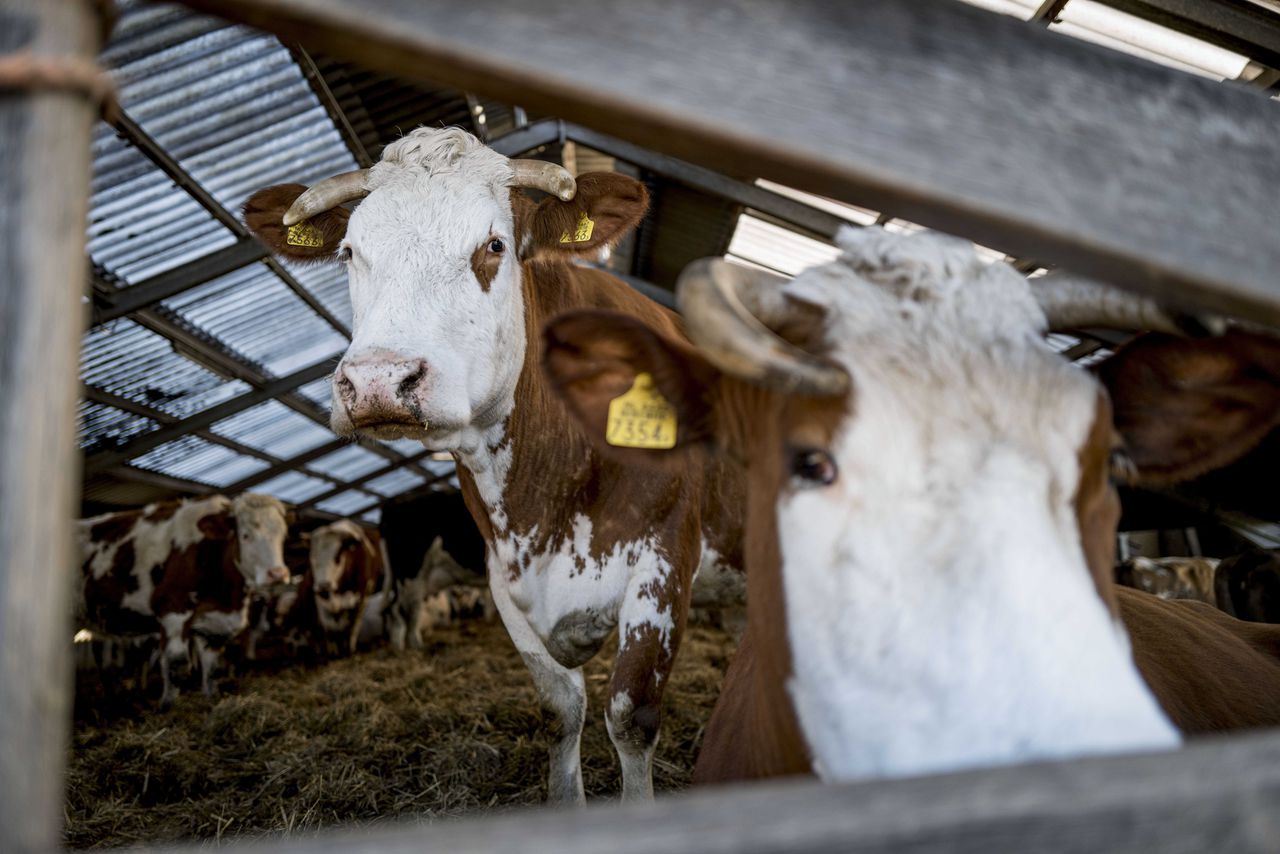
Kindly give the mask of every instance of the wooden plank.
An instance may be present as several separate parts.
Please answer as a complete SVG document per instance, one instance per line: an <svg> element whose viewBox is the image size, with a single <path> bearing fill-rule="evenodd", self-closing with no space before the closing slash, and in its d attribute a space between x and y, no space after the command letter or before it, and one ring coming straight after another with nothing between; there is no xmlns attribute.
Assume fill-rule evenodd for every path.
<svg viewBox="0 0 1280 854"><path fill-rule="evenodd" d="M72 556L70 527L76 505L75 414L87 207L90 178L90 133L98 108L84 95L69 91L32 91L14 87L0 90L0 319L0 585L0 851L16 853L54 848L60 836L63 773L70 715L70 605ZM86 62L96 55L100 33L89 3L79 0L0 0L0 55L27 51L47 61Z"/></svg>
<svg viewBox="0 0 1280 854"><path fill-rule="evenodd" d="M1035 851L1047 854L1173 851L1275 852L1280 846L1280 732L1203 741L1176 753L1072 761L885 782L835 786L804 782L705 790L644 805L621 807L599 805L578 811L536 810L429 825L388 826L273 842L268 850L259 844L221 845L223 851L313 852L343 854L519 851L523 854L698 854L724 852L747 854L807 854L821 852L978 852ZM195 846L166 850L195 852Z"/></svg>
<svg viewBox="0 0 1280 854"><path fill-rule="evenodd" d="M834 4L817 0L715 0L691 5L663 0L599 0L588 10L570 0L476 0L463 4L434 0L184 0L196 8L260 26L307 45L390 73L423 78L553 114L723 173L758 176L900 216L1001 249L1165 298L1181 307L1214 309L1280 325L1280 246L1273 225L1280 217L1280 111L1260 93L1201 79L950 0L867 0Z"/></svg>

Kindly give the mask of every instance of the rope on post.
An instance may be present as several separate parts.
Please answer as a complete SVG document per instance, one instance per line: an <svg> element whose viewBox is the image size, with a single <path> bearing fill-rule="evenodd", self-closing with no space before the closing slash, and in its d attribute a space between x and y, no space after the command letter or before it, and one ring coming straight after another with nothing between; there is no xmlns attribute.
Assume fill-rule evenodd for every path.
<svg viewBox="0 0 1280 854"><path fill-rule="evenodd" d="M25 51L0 56L0 91L60 91L77 93L100 105L103 120L110 122L116 117L118 109L115 84L111 76L92 60L75 57L46 57Z"/></svg>

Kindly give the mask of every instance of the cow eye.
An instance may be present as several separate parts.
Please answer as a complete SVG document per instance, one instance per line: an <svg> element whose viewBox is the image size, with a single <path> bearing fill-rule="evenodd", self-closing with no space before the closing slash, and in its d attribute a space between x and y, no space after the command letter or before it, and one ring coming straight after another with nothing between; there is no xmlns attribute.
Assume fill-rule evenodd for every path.
<svg viewBox="0 0 1280 854"><path fill-rule="evenodd" d="M499 254L505 250L505 243L499 238L494 238L490 240L487 248L490 253Z"/></svg>
<svg viewBox="0 0 1280 854"><path fill-rule="evenodd" d="M824 451L813 449L804 449L796 452L792 460L792 474L806 485L812 486L829 485L835 481L838 475L837 465L831 455Z"/></svg>
<svg viewBox="0 0 1280 854"><path fill-rule="evenodd" d="M351 247L344 245L339 248L337 255L339 261L343 263L347 263L351 261L352 254Z"/></svg>

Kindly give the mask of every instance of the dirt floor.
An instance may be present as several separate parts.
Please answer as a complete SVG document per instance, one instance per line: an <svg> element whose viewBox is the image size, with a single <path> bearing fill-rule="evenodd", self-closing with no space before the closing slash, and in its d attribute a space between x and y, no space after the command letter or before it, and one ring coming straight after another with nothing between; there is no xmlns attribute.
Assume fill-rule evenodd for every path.
<svg viewBox="0 0 1280 854"><path fill-rule="evenodd" d="M426 651L402 653L381 649L316 667L295 666L245 675L212 704L196 691L183 693L172 712L156 712L156 697L106 692L101 684L81 684L69 767L65 841L72 848L106 847L198 837L212 839L310 831L323 827L405 816L452 817L470 811L539 803L545 798L546 749L532 683L499 621L436 630ZM727 633L709 628L689 628L667 694L654 774L656 790L684 788L733 643ZM621 776L603 721L603 698L612 653L607 651L585 667L591 703L581 748L587 798L616 798Z"/></svg>

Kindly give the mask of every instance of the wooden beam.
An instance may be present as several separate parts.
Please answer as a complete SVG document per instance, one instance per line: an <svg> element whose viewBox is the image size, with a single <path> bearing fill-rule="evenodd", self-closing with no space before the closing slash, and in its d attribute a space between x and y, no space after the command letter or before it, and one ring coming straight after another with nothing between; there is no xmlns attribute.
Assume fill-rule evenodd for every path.
<svg viewBox="0 0 1280 854"><path fill-rule="evenodd" d="M584 16L579 4L558 0L448 2L407 0L184 0L192 7L262 27L307 45L393 74L415 76L564 117L646 147L730 174L759 176L910 219L1022 257L1031 257L1164 299L1179 307L1217 310L1280 325L1280 245L1272 230L1280 212L1280 162L1273 145L1280 136L1280 113L1261 93L1201 79L950 0L863 0L854 4L811 0L712 0L694 5L651 0L601 0Z"/></svg>
<svg viewBox="0 0 1280 854"><path fill-rule="evenodd" d="M1199 741L1179 752L1089 759L881 782L827 786L814 782L779 782L728 788L711 788L633 806L598 805L580 810L526 810L449 822L380 825L323 835L273 840L271 854L339 854L520 851L566 854L688 854L731 851L743 854L816 854L820 852L948 852L1037 851L1045 854L1171 851L1275 852L1280 836L1280 734L1273 732ZM261 851L261 841L229 845L223 840L223 851ZM198 843L169 851L197 852Z"/></svg>
<svg viewBox="0 0 1280 854"><path fill-rule="evenodd" d="M0 510L0 852L54 851L60 838L64 769L71 709L71 571L75 564L69 533L78 482L75 441L78 352L85 314L80 300L84 284L85 230L90 182L90 139L99 110L89 96L89 81L74 83L98 53L101 23L87 0L0 0L0 55L13 59L26 52L51 70L25 81L9 79L0 94L0 296ZM72 84L42 85L59 78Z"/></svg>

